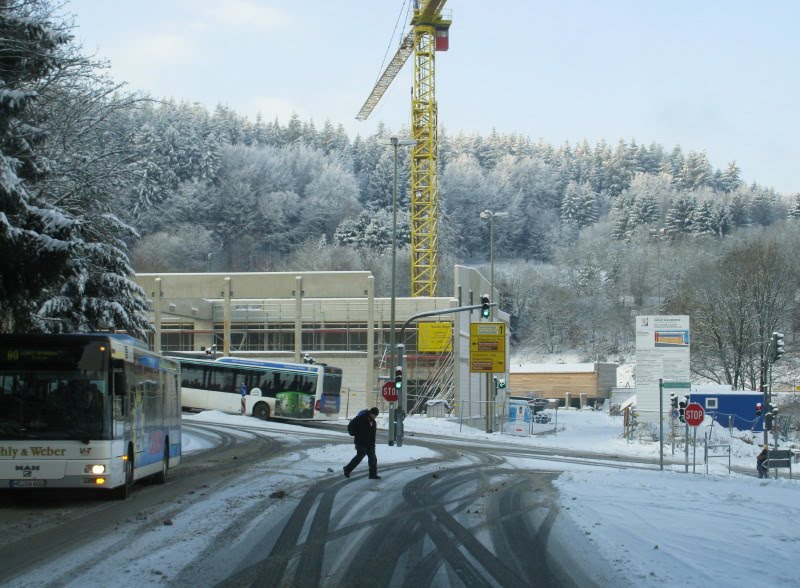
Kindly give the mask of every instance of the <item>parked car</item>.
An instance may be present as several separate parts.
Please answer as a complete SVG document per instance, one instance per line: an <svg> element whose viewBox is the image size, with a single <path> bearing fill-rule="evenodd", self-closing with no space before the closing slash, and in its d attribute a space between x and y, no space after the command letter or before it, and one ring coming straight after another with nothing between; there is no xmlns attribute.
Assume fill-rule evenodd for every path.
<svg viewBox="0 0 800 588"><path fill-rule="evenodd" d="M535 423L544 424L551 422L551 416L549 412L538 412L533 415L533 420Z"/></svg>

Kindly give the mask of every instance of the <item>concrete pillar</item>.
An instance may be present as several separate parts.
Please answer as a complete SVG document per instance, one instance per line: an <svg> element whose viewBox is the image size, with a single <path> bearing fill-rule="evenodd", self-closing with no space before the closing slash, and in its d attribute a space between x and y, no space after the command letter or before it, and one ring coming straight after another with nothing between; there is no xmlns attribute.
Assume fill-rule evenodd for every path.
<svg viewBox="0 0 800 588"><path fill-rule="evenodd" d="M161 325L162 321L161 308L161 300L163 292L161 291L162 283L162 279L159 277L155 279L155 289L153 293L154 319L154 337L153 350L157 353L161 353Z"/></svg>
<svg viewBox="0 0 800 588"><path fill-rule="evenodd" d="M371 274L367 279L367 286L366 290L367 302L367 313L366 366L366 388L365 392L369 400L368 405L372 406L377 405L378 397L378 384L375 374L375 347L374 340L375 324L374 278ZM375 391L375 403L372 403L372 395Z"/></svg>
<svg viewBox="0 0 800 588"><path fill-rule="evenodd" d="M572 394L570 392L566 392L565 395L565 408L570 408L571 406L571 398Z"/></svg>
<svg viewBox="0 0 800 588"><path fill-rule="evenodd" d="M588 393L580 393L580 407L581 409L587 406Z"/></svg>
<svg viewBox="0 0 800 588"><path fill-rule="evenodd" d="M295 303L294 348L294 362L300 362L301 357L302 339L302 322L303 318L302 314L302 298L303 294L302 287L302 276L296 276L295 281L295 293L294 291Z"/></svg>
<svg viewBox="0 0 800 588"><path fill-rule="evenodd" d="M464 318L468 322L468 313L457 312L452 314L453 324L452 340L453 366L454 401L459 407L459 412L463 399L461 386L462 384L462 363L461 344L462 340L461 333ZM460 300L456 300L455 305L461 306Z"/></svg>
<svg viewBox="0 0 800 588"><path fill-rule="evenodd" d="M224 279L224 286L223 293L224 297L223 316L223 355L227 357L230 355L231 330L231 309L232 287L232 279L227 275Z"/></svg>

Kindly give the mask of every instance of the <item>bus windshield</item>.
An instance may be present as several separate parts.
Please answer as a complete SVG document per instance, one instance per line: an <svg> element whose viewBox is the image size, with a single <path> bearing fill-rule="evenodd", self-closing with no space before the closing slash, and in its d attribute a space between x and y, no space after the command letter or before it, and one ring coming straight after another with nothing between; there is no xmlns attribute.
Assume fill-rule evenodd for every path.
<svg viewBox="0 0 800 588"><path fill-rule="evenodd" d="M6 346L0 349L0 440L45 439L87 440L111 438L111 414L107 376L109 372L107 348L97 341L84 341L57 348L37 346Z"/></svg>

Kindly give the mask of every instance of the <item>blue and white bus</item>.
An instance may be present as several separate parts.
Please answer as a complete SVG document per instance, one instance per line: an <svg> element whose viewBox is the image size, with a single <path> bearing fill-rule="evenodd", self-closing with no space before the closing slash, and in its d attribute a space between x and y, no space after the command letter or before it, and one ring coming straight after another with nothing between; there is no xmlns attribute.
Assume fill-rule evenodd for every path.
<svg viewBox="0 0 800 588"><path fill-rule="evenodd" d="M107 490L116 498L127 499L134 481L152 475L160 484L166 481L169 468L178 465L181 455L180 367L176 362L149 351L145 343L128 336L101 333L58 335L0 335L0 488L91 488Z"/></svg>
<svg viewBox="0 0 800 588"><path fill-rule="evenodd" d="M341 400L342 369L320 364L309 364L229 357L210 360L181 357L174 357L181 365L182 405L188 409L214 410L248 414L264 420L274 417L282 419L303 420L337 419L339 415ZM244 383L245 395L240 394Z"/></svg>

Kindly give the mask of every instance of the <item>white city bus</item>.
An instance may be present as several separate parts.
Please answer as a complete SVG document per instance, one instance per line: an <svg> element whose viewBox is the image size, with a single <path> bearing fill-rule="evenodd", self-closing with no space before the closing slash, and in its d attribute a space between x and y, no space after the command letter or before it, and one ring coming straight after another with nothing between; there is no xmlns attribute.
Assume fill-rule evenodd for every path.
<svg viewBox="0 0 800 588"><path fill-rule="evenodd" d="M337 419L339 415L341 394L342 372L340 368L319 364L292 363L266 360L225 357L215 360L175 357L181 366L182 406L191 409L214 410L248 414L264 420L274 417L282 419L303 420ZM240 394L244 383L246 395Z"/></svg>
<svg viewBox="0 0 800 588"><path fill-rule="evenodd" d="M149 351L146 344L128 336L101 333L58 335L0 335L0 488L91 488L107 490L116 498L127 499L134 480L153 475L160 484L166 481L168 469L180 463L181 449L179 366L176 362Z"/></svg>

